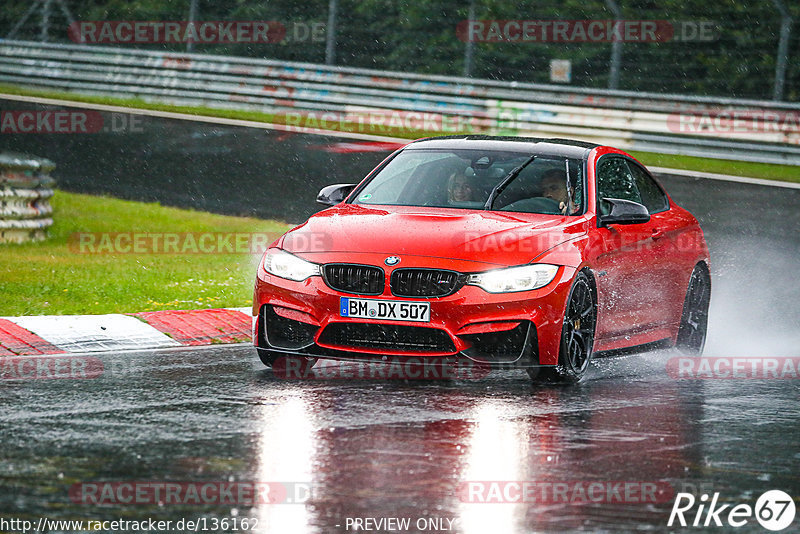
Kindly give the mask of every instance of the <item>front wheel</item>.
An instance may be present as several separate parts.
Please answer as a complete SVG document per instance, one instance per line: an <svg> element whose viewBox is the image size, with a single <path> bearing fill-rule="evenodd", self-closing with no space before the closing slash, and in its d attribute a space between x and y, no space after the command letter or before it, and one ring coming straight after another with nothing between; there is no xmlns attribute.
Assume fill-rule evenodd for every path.
<svg viewBox="0 0 800 534"><path fill-rule="evenodd" d="M562 329L558 366L552 367L542 367L528 369L528 373L531 378L537 381L571 383L578 383L585 376L592 356L597 314L595 300L589 279L585 273L581 272L577 275L568 297Z"/></svg>
<svg viewBox="0 0 800 534"><path fill-rule="evenodd" d="M707 334L708 314L710 299L711 286L709 273L703 265L699 264L693 270L683 307L676 345L679 350L688 355L698 356L702 354Z"/></svg>

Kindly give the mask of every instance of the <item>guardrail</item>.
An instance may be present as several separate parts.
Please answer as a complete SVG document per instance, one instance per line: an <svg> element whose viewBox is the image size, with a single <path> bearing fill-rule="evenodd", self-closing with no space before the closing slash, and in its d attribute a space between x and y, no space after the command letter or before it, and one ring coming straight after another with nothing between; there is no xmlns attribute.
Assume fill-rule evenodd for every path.
<svg viewBox="0 0 800 534"><path fill-rule="evenodd" d="M46 229L54 223L51 217L53 211L48 200L54 195L51 186L55 183L49 175L56 166L50 160L19 154L9 153L0 153L0 243L18 243L46 239Z"/></svg>
<svg viewBox="0 0 800 534"><path fill-rule="evenodd" d="M0 41L0 83L92 94L142 98L147 101L293 114L302 120L310 115L330 121L359 122L359 117L384 117L388 124L416 119L421 124L436 124L444 134L449 132L442 126L455 117L458 129L481 133L575 138L618 146L623 149L749 161L800 165L800 104L589 89L414 74L236 57L177 53L79 45L52 44L21 41Z"/></svg>

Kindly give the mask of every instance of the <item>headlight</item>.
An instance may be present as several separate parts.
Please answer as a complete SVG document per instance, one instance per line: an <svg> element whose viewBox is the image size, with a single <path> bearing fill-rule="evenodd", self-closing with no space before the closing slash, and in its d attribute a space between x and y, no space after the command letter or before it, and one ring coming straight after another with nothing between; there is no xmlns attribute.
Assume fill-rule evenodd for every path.
<svg viewBox="0 0 800 534"><path fill-rule="evenodd" d="M467 284L478 286L490 293L500 293L526 291L540 288L550 283L555 277L558 270L557 266L545 264L534 264L501 269L470 275Z"/></svg>
<svg viewBox="0 0 800 534"><path fill-rule="evenodd" d="M302 281L312 276L320 275L320 265L309 262L291 254L278 249L271 249L266 252L263 261L263 267L266 272L279 277L296 281Z"/></svg>

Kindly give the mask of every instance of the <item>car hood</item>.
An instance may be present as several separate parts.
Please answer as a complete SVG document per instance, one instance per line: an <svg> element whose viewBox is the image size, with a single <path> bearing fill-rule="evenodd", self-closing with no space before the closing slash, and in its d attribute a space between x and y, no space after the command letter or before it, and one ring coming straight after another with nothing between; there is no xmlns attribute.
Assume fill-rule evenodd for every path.
<svg viewBox="0 0 800 534"><path fill-rule="evenodd" d="M281 248L316 261L347 261L347 254L362 253L445 258L505 266L517 265L527 263L548 249L585 233L587 229L586 218L548 215L510 213L441 208L381 206L369 207L361 205L341 204L314 215L305 223L287 233L278 243Z"/></svg>

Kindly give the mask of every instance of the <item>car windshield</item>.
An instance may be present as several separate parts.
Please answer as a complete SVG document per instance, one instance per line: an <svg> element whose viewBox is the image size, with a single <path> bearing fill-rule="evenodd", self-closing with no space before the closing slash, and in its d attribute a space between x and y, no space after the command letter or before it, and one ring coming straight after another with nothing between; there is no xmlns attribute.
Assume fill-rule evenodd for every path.
<svg viewBox="0 0 800 534"><path fill-rule="evenodd" d="M583 212L583 166L579 160L545 156L535 156L531 153L481 150L435 150L414 149L403 151L395 157L364 186L359 190L353 203L375 205L420 206L481 210L487 209L487 202L493 190L497 190L490 209L502 211L562 215L576 215ZM518 173L514 178L509 174L516 169Z"/></svg>

